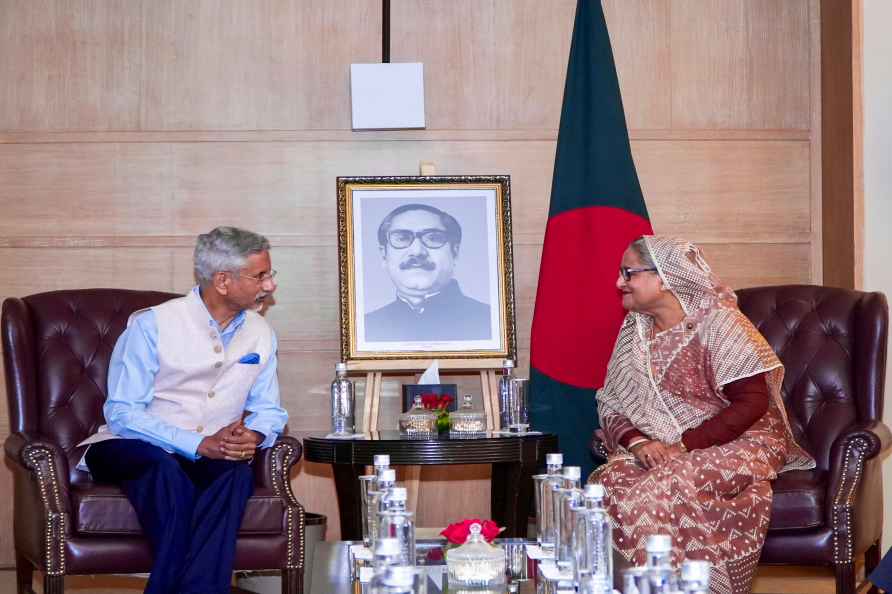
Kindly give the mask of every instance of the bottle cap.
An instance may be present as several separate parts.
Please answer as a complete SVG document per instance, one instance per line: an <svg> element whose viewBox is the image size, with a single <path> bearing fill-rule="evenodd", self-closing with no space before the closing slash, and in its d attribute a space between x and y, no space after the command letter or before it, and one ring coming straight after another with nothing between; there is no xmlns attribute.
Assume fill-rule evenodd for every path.
<svg viewBox="0 0 892 594"><path fill-rule="evenodd" d="M508 368L514 368L515 366L514 360L510 359L505 359L503 362L503 367Z"/></svg>
<svg viewBox="0 0 892 594"><path fill-rule="evenodd" d="M345 372L347 371L347 367L346 363L342 362L338 362L337 364L336 362L335 368L336 372L344 371Z"/></svg>
<svg viewBox="0 0 892 594"><path fill-rule="evenodd" d="M392 487L389 492L387 498L391 501L407 501L407 489L403 487Z"/></svg>
<svg viewBox="0 0 892 594"><path fill-rule="evenodd" d="M377 454L379 455L374 455L373 460L373 467L388 467L390 464L390 456L387 454Z"/></svg>
<svg viewBox="0 0 892 594"><path fill-rule="evenodd" d="M664 534L649 535L646 541L645 550L648 552L652 552L656 553L661 552L670 552L672 548L671 536Z"/></svg>
<svg viewBox="0 0 892 594"><path fill-rule="evenodd" d="M395 482L395 469L384 469L379 473L378 478L379 482Z"/></svg>
<svg viewBox="0 0 892 594"><path fill-rule="evenodd" d="M704 583L708 583L711 566L711 562L704 560L686 560L682 562L681 575L683 581L687 581Z"/></svg>
<svg viewBox="0 0 892 594"><path fill-rule="evenodd" d="M581 467L577 466L565 466L562 470L563 477L573 480L580 479L581 477Z"/></svg>
<svg viewBox="0 0 892 594"><path fill-rule="evenodd" d="M563 464L563 457L562 453L550 453L546 455L546 464L550 466L555 466L555 465L559 466Z"/></svg>
<svg viewBox="0 0 892 594"><path fill-rule="evenodd" d="M375 550L374 553L379 556L400 554L400 549L399 540L396 538L380 538L376 540Z"/></svg>
<svg viewBox="0 0 892 594"><path fill-rule="evenodd" d="M603 499L605 495L605 489L601 484L597 483L592 483L585 485L584 494L585 499Z"/></svg>

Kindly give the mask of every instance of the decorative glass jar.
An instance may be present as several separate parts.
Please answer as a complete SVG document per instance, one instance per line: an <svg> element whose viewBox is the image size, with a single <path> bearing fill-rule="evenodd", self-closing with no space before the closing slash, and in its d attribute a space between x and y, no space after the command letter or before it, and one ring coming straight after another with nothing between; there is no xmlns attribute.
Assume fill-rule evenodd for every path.
<svg viewBox="0 0 892 594"><path fill-rule="evenodd" d="M435 438L438 432L437 425L437 414L425 408L422 403L421 396L415 396L412 407L400 415L398 422L401 433L413 438Z"/></svg>
<svg viewBox="0 0 892 594"><path fill-rule="evenodd" d="M463 401L460 408L450 414L451 422L450 435L461 437L474 436L484 434L486 429L485 417L484 412L473 409L473 400L472 396L468 394L463 397Z"/></svg>
<svg viewBox="0 0 892 594"><path fill-rule="evenodd" d="M488 588L506 584L506 559L504 551L499 547L488 544L482 536L482 526L478 523L472 523L469 529L470 533L464 545L447 551L446 560L448 575L448 581L450 589L459 588Z"/></svg>

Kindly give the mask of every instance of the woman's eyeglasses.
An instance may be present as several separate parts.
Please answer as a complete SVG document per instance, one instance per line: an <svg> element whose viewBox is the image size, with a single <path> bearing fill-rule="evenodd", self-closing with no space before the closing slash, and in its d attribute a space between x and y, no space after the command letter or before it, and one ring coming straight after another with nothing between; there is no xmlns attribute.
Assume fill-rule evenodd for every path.
<svg viewBox="0 0 892 594"><path fill-rule="evenodd" d="M619 270L622 277L626 282L630 281L633 275L643 272L656 272L657 268L653 267L631 268L633 267L620 266Z"/></svg>

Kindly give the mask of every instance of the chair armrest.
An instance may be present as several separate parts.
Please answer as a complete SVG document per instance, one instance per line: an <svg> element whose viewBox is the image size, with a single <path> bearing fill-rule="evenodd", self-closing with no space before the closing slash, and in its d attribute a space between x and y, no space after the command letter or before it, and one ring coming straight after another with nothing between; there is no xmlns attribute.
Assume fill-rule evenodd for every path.
<svg viewBox="0 0 892 594"><path fill-rule="evenodd" d="M866 461L880 456L892 447L892 433L882 421L873 420L854 424L838 437L831 448L830 457L828 489L826 494L828 521L834 526L834 515L853 506Z"/></svg>
<svg viewBox="0 0 892 594"><path fill-rule="evenodd" d="M606 461L610 455L603 438L603 431L599 429L592 433L590 445L591 453L597 458Z"/></svg>
<svg viewBox="0 0 892 594"><path fill-rule="evenodd" d="M71 513L68 461L63 451L57 444L34 435L17 432L7 438L4 445L7 458L12 462L13 480L19 483L16 487L17 496L15 505L16 521L24 526L23 531L41 535L41 540L32 542L25 548L35 554L48 550L53 552L47 559L45 569L55 571L64 566L64 541L71 532L71 523L68 519ZM19 490L23 496L19 500Z"/></svg>
<svg viewBox="0 0 892 594"><path fill-rule="evenodd" d="M284 515L284 532L287 541L285 558L281 569L292 569L303 571L306 553L305 538L305 509L294 496L290 480L290 470L302 457L302 443L289 435L281 435L271 447L258 452L254 459L255 485L271 489L278 496L282 499L285 508Z"/></svg>
<svg viewBox="0 0 892 594"><path fill-rule="evenodd" d="M67 509L69 486L69 467L68 460L63 450L56 444L41 437L31 434L15 432L9 435L5 442L5 453L13 462L45 479L53 481L60 490L59 495L63 497Z"/></svg>
<svg viewBox="0 0 892 594"><path fill-rule="evenodd" d="M253 462L254 470L255 485L266 488L275 489L277 482L283 481L290 485L290 470L302 457L302 443L291 436L281 435L272 446L258 451Z"/></svg>

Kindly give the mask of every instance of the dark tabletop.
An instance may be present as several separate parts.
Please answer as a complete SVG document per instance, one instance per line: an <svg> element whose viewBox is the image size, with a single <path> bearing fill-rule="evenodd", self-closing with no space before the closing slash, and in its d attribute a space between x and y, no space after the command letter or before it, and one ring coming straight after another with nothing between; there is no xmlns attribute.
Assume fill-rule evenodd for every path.
<svg viewBox="0 0 892 594"><path fill-rule="evenodd" d="M482 464L526 461L539 458L544 459L544 452L557 451L557 437L551 434L534 433L505 435L489 433L482 437L472 438L451 438L446 434L433 439L420 440L407 438L398 431L381 431L369 433L367 439L347 440L325 438L326 432L310 432L302 434L304 441L304 458L312 462L339 464L371 464L375 454L390 454L392 465L413 464Z"/></svg>

